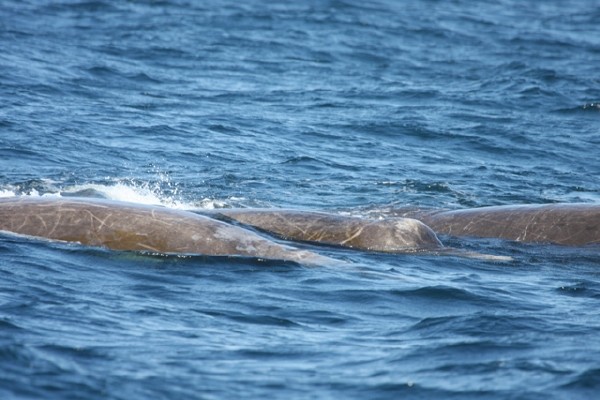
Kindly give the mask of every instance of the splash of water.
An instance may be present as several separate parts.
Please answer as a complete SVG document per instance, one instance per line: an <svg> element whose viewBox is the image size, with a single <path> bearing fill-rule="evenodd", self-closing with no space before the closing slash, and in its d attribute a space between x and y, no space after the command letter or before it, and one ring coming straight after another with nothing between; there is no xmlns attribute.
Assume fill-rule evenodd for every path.
<svg viewBox="0 0 600 400"><path fill-rule="evenodd" d="M182 195L178 186L172 182L166 174L160 174L157 182L149 182L120 178L107 178L108 183L89 183L61 186L60 184L44 189L28 187L28 185L21 186L8 186L0 187L0 198L8 198L18 196L41 197L65 197L74 196L104 198L111 200L128 202L147 205L158 205L173 209L188 210L197 210L223 208L232 206L231 202L238 204L242 199L233 197L228 199L203 198L196 200L185 199Z"/></svg>

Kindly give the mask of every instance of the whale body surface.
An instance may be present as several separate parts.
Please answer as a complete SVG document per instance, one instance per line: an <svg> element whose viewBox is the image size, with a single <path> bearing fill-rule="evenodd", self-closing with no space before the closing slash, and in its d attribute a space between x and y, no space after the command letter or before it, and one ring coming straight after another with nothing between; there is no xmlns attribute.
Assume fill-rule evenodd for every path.
<svg viewBox="0 0 600 400"><path fill-rule="evenodd" d="M490 237L523 242L542 243L548 243L571 246L579 246L600 244L600 205L580 203L582 204L549 204L496 206L457 210L420 210L391 212L392 215L419 219L439 234L455 236Z"/></svg>
<svg viewBox="0 0 600 400"><path fill-rule="evenodd" d="M312 252L281 244L250 230L221 220L249 226L287 240L311 242L369 251L396 253L427 251L452 254L452 249L444 248L435 233L456 236L491 237L526 242L550 243L575 246L600 244L600 206L580 204L538 205L487 207L459 210L389 210L384 213L391 218L358 218L318 212L271 209L223 209L205 212L208 216L186 211L93 198L46 198L19 197L0 199L0 230L37 237L106 247L111 249L162 253L240 256L287 260L310 265L322 265L342 262Z"/></svg>
<svg viewBox="0 0 600 400"><path fill-rule="evenodd" d="M359 250L397 253L437 249L443 247L436 235L430 228L418 220L410 218L366 219L368 218L349 217L318 212L269 209L220 209L212 214L260 229L288 240L313 242L341 246Z"/></svg>
<svg viewBox="0 0 600 400"><path fill-rule="evenodd" d="M222 256L243 256L287 260L312 265L330 264L337 261L312 252L300 250L290 246L281 245L248 230L190 212L174 210L156 206L148 206L96 199L56 198L37 198L21 197L17 198L0 199L0 230L42 238L79 243L92 246L101 246L116 250L142 251L169 254L194 254Z"/></svg>

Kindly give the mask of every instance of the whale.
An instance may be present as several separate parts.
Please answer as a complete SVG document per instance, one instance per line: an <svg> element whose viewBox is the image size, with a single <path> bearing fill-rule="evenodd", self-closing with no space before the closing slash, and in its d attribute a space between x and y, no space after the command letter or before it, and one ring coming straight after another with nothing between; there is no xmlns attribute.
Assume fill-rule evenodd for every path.
<svg viewBox="0 0 600 400"><path fill-rule="evenodd" d="M337 264L342 262L313 252L277 243L250 230L191 212L169 209L164 207L143 205L102 199L83 198L37 197L0 198L0 231L59 241L74 242L90 246L99 246L115 250L136 251L165 254L193 254L213 256L243 256L264 259L291 261L309 266Z"/></svg>
<svg viewBox="0 0 600 400"><path fill-rule="evenodd" d="M0 199L0 231L54 240L73 242L112 249L167 254L192 254L222 256L240 256L291 261L307 265L347 264L348 263L275 241L273 236L283 240L337 246L364 251L391 253L425 252L429 254L450 255L494 261L509 261L510 257L484 254L445 247L436 234L467 236L486 236L525 241L545 241L563 244L579 244L583 241L572 233L568 235L563 225L573 222L578 226L584 224L590 210L584 207L563 206L561 215L565 222L556 221L557 213L542 213L547 217L541 225L532 215L540 216L539 209L547 211L545 207L520 207L521 214L515 214L514 207L501 208L494 214L492 208L454 211L440 210L388 210L387 217L368 218L309 211L277 209L231 209L203 210L201 215L196 212L175 210L160 206L143 205L100 198L58 197L23 197ZM598 242L598 224L593 224L584 229L587 233L585 244ZM537 233L543 226L555 228ZM576 219L565 217L572 216L575 208ZM523 221L529 222L521 227ZM561 235L562 241L556 238Z"/></svg>
<svg viewBox="0 0 600 400"><path fill-rule="evenodd" d="M520 242L535 243L543 243L570 246L584 246L600 244L600 204L576 203L558 203L551 204L511 205L482 207L456 210L416 209L392 209L376 214L380 216L393 217L408 217L420 220L438 234L459 237L474 237L497 238Z"/></svg>
<svg viewBox="0 0 600 400"><path fill-rule="evenodd" d="M393 253L405 253L421 251L432 251L441 249L443 246L435 233L425 224L413 218L397 218L373 219L345 216L321 212L279 209L222 209L205 211L205 215L250 226L278 237L285 240L308 242L339 246L357 250Z"/></svg>

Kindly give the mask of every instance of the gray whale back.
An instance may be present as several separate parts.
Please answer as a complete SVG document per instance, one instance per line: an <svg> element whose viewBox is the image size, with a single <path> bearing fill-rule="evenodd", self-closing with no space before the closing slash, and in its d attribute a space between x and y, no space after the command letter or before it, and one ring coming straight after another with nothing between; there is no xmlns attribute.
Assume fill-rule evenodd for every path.
<svg viewBox="0 0 600 400"><path fill-rule="evenodd" d="M22 197L16 198L0 199L0 230L26 235L62 241L75 242L92 246L101 246L117 250L129 250L162 253L245 256L272 259L288 260L310 265L319 265L336 263L337 261L315 253L281 245L248 230L190 212L173 210L156 206L148 206L96 199L56 198L37 198Z"/></svg>

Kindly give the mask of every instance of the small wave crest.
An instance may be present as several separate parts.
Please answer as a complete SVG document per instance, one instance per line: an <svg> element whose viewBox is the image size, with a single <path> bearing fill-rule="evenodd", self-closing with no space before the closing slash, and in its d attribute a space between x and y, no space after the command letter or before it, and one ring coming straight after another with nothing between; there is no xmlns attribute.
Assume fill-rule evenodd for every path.
<svg viewBox="0 0 600 400"><path fill-rule="evenodd" d="M59 193L63 196L99 197L113 200L130 202L139 204L154 205L160 205L177 209L187 209L191 206L178 198L176 194L170 196L162 193L158 187L154 187L147 183L136 184L135 182L120 181L113 184L87 184L77 185L66 188Z"/></svg>
<svg viewBox="0 0 600 400"><path fill-rule="evenodd" d="M0 189L0 198L12 197L16 196L16 194L13 190L7 189Z"/></svg>
<svg viewBox="0 0 600 400"><path fill-rule="evenodd" d="M78 197L99 198L148 205L158 205L173 209L186 210L200 210L230 207L243 199L233 197L226 199L203 198L196 200L186 200L180 194L179 189L169 182L152 183L148 182L139 182L127 179L118 179L113 182L107 183L89 183L61 186L56 184L51 187L38 188L27 185L10 185L0 186L0 198L8 198L18 196L41 197Z"/></svg>
<svg viewBox="0 0 600 400"><path fill-rule="evenodd" d="M572 107L559 109L558 112L565 113L570 114L568 113L590 112L594 113L595 112L600 112L600 102L592 102L588 103L585 103L585 104Z"/></svg>

